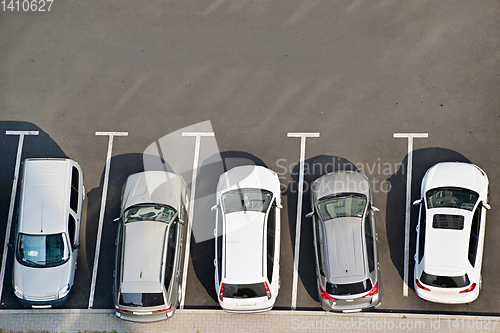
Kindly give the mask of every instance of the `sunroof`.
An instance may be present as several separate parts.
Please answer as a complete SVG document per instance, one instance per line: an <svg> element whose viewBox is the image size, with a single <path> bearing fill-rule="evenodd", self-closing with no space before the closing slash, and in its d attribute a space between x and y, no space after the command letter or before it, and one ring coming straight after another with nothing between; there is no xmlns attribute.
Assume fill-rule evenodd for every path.
<svg viewBox="0 0 500 333"><path fill-rule="evenodd" d="M464 227L464 217L460 215L437 214L436 213L433 217L433 225L432 223L433 228L440 229L445 229L462 230Z"/></svg>

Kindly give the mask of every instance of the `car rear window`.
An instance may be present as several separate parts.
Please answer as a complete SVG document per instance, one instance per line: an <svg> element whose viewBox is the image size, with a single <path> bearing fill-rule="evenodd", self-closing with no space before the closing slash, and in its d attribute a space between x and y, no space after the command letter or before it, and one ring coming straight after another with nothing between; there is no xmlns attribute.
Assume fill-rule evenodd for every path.
<svg viewBox="0 0 500 333"><path fill-rule="evenodd" d="M163 293L121 293L120 295L119 304L124 306L139 307L151 307L163 305L165 304L163 296Z"/></svg>
<svg viewBox="0 0 500 333"><path fill-rule="evenodd" d="M464 227L464 216L458 215L439 214L435 214L433 217L433 225L432 223L433 228L439 229L443 229L462 230Z"/></svg>
<svg viewBox="0 0 500 333"><path fill-rule="evenodd" d="M448 277L450 276L439 276L428 274L423 270L420 280L424 284L436 287L445 288L460 288L468 286L470 283L470 281L467 274L460 276Z"/></svg>
<svg viewBox="0 0 500 333"><path fill-rule="evenodd" d="M264 283L258 283L254 284L224 284L223 297L234 298L250 298L267 296L267 295Z"/></svg>
<svg viewBox="0 0 500 333"><path fill-rule="evenodd" d="M372 286L370 279L366 279L366 280L359 282L348 284L339 284L327 283L326 288L327 293L331 295L353 295L363 293L371 290Z"/></svg>

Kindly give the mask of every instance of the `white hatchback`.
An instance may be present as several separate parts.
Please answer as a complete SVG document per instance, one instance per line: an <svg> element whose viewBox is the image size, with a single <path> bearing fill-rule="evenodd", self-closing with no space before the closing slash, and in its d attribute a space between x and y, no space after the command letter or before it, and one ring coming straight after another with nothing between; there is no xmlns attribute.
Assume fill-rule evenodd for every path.
<svg viewBox="0 0 500 333"><path fill-rule="evenodd" d="M215 247L215 286L218 297L219 303L224 310L230 312L260 312L270 310L273 306L279 291L280 218L281 201L280 190L280 183L276 173L264 167L258 166L241 166L232 169L220 176L217 188L217 205L211 208L216 211L216 220L214 234L216 238Z"/></svg>
<svg viewBox="0 0 500 333"><path fill-rule="evenodd" d="M422 181L421 190L421 198L415 201L413 205L420 205L419 222L417 228L417 235L414 276L416 294L426 300L441 303L468 303L473 301L478 297L482 282L481 271L484 240L486 210L491 208L487 203L488 191L488 178L484 171L474 164L454 162L437 163L427 171Z"/></svg>

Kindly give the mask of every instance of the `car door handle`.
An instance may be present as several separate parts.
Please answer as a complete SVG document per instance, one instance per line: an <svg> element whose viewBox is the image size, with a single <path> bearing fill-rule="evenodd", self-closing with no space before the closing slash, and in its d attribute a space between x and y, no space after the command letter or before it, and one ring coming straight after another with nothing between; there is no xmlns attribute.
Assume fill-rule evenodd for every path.
<svg viewBox="0 0 500 333"><path fill-rule="evenodd" d="M215 258L213 262L214 266L217 266L217 262Z"/></svg>

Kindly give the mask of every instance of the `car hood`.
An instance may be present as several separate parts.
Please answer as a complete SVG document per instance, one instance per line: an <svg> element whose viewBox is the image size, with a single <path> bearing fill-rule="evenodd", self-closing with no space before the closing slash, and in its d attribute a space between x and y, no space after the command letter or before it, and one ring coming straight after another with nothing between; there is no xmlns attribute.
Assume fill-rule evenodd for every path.
<svg viewBox="0 0 500 333"><path fill-rule="evenodd" d="M366 195L369 200L370 198L370 184L366 176L358 172L352 171L338 171L327 174L321 177L313 183L313 190L317 199L319 199L326 196L344 193L358 193Z"/></svg>
<svg viewBox="0 0 500 333"><path fill-rule="evenodd" d="M233 168L220 176L218 187L219 193L242 188L255 188L268 190L272 192L277 196L280 188L278 176L275 172L265 167L252 165L245 166L241 166Z"/></svg>
<svg viewBox="0 0 500 333"><path fill-rule="evenodd" d="M183 186L185 186L184 180L179 176L172 173L160 171L148 171L144 172L138 173L129 176L124 186L122 201L122 211L131 206L144 203L154 203L172 206L173 207L178 210L181 204L181 195Z"/></svg>
<svg viewBox="0 0 500 333"><path fill-rule="evenodd" d="M42 268L25 266L18 263L16 259L14 259L13 281L23 292L24 296L35 298L42 298L46 297L57 296L60 289L69 283L69 279L71 264L71 259L59 266Z"/></svg>
<svg viewBox="0 0 500 333"><path fill-rule="evenodd" d="M430 189L442 187L450 187L450 186L470 189L477 192L478 194L482 194L483 183L487 178L485 173L480 168L473 164L456 162L447 162L443 163L439 163L430 168L425 175L422 182L422 196Z"/></svg>

